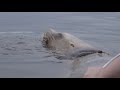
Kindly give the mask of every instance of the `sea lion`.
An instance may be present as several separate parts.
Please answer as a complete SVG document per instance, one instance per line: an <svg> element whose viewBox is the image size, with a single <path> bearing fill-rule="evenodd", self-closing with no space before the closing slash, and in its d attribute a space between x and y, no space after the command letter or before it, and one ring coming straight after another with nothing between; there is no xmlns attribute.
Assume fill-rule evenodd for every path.
<svg viewBox="0 0 120 90"><path fill-rule="evenodd" d="M57 56L58 59L73 59L75 58L84 56L96 53L100 54L104 52L103 51L95 48L95 47L92 46L84 42L78 38L68 33L64 32L65 33L54 31L56 30L50 29L50 30L42 34L42 40L41 40L43 47L47 48L47 49L51 50L58 55L54 55Z"/></svg>

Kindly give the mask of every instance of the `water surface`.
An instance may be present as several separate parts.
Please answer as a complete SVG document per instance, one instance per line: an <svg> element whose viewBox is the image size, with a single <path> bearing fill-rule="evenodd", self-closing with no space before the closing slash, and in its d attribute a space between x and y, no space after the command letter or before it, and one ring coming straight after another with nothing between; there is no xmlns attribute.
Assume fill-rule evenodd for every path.
<svg viewBox="0 0 120 90"><path fill-rule="evenodd" d="M119 43L120 45L120 13L118 12L0 12L0 77L18 77L22 78L31 77L35 78L38 77L44 78L45 77L54 77L52 78L59 77L67 77L72 71L71 66L72 61L66 60L59 60L54 57L49 57L50 53L42 47L40 40L40 35L48 30L48 28L52 28L60 32L67 32L92 45L111 54L111 58L120 52ZM79 74L83 74L82 70L87 67L93 65L102 65L106 63L109 59L109 58L101 58L101 60L96 60L96 61L91 57L89 58L92 60L94 60L89 63L84 65L82 64L79 68L81 69L76 70L77 74L76 74L71 77L75 77L82 76Z"/></svg>

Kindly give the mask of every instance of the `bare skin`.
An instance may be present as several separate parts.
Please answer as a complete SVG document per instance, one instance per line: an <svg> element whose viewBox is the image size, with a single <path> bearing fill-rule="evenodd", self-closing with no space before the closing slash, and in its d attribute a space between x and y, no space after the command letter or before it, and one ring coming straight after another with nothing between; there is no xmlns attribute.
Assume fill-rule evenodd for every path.
<svg viewBox="0 0 120 90"><path fill-rule="evenodd" d="M110 64L107 64L109 65L104 68L102 67L92 67L88 68L87 72L85 73L84 78L120 78L120 56L119 56L113 60Z"/></svg>

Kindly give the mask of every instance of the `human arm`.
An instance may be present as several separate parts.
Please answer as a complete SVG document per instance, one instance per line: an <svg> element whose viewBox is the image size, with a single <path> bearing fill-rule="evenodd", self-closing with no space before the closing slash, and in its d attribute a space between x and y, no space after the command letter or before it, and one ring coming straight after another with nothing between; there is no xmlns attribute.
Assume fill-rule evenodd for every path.
<svg viewBox="0 0 120 90"><path fill-rule="evenodd" d="M112 62L108 63L108 65L104 67L92 67L88 68L87 72L85 73L84 78L120 78L120 54L118 55L114 58L113 57Z"/></svg>

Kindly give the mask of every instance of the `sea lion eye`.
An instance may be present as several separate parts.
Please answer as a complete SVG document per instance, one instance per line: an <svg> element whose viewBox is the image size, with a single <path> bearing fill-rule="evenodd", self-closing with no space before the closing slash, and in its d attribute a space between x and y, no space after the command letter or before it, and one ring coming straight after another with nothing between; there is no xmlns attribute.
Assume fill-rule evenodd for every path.
<svg viewBox="0 0 120 90"><path fill-rule="evenodd" d="M75 46L73 44L69 44L73 47Z"/></svg>

